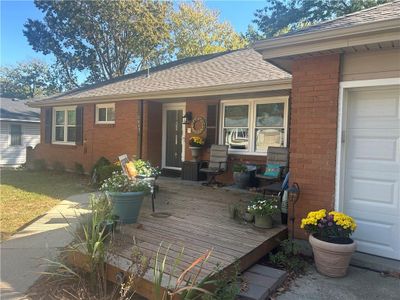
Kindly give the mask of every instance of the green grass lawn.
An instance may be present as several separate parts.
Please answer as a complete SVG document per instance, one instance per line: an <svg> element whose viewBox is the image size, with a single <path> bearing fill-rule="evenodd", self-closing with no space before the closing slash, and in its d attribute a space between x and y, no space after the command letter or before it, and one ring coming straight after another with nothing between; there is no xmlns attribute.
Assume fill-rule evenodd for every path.
<svg viewBox="0 0 400 300"><path fill-rule="evenodd" d="M62 200L72 195L90 191L92 190L87 186L88 181L87 177L69 173L41 172L36 172L24 170L17 170L3 169L1 172L0 197L0 224L1 240L5 239L17 231L22 226L43 214Z"/></svg>

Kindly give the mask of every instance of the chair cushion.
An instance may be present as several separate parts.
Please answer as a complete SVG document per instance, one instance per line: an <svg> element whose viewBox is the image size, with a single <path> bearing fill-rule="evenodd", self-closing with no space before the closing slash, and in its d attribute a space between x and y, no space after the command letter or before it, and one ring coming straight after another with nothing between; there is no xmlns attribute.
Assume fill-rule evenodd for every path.
<svg viewBox="0 0 400 300"><path fill-rule="evenodd" d="M275 164L269 163L266 165L266 169L263 175L271 178L278 178L280 175L281 169L279 164Z"/></svg>

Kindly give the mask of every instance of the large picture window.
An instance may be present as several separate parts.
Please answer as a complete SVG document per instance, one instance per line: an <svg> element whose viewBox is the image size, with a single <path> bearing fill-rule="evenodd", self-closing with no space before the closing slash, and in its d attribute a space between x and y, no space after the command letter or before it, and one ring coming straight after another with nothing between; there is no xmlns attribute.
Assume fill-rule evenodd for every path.
<svg viewBox="0 0 400 300"><path fill-rule="evenodd" d="M75 144L76 138L76 107L62 107L58 108L54 108L53 111L53 143L62 143Z"/></svg>
<svg viewBox="0 0 400 300"><path fill-rule="evenodd" d="M115 105L114 103L111 103L107 104L97 104L96 107L96 124L114 124L115 122Z"/></svg>
<svg viewBox="0 0 400 300"><path fill-rule="evenodd" d="M221 142L229 146L230 152L237 153L266 153L269 146L286 146L287 124L287 98L273 98L269 99L255 99L244 101L222 101L222 138Z"/></svg>

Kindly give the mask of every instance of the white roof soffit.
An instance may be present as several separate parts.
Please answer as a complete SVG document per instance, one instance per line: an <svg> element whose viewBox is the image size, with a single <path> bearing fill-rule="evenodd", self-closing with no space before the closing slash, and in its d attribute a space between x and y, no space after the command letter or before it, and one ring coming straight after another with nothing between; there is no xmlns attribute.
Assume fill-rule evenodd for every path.
<svg viewBox="0 0 400 300"><path fill-rule="evenodd" d="M255 50L262 54L265 60L269 60L274 58L291 56L323 51L341 49L355 46L392 41L396 41L400 40L400 18L386 20L358 25L350 27L326 30L321 30L316 32L296 34L259 41L253 45Z"/></svg>

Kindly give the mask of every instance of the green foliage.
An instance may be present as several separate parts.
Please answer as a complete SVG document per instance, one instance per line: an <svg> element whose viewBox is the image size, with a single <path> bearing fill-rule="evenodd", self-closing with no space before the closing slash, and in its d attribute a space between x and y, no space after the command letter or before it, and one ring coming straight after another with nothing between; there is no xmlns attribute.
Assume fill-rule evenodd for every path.
<svg viewBox="0 0 400 300"><path fill-rule="evenodd" d="M32 60L25 62L21 62L14 66L2 67L0 69L0 92L1 96L5 97L23 99L54 94L62 91L67 87L62 80L60 80L59 75L54 67L51 67L44 62L37 60Z"/></svg>
<svg viewBox="0 0 400 300"><path fill-rule="evenodd" d="M269 258L272 263L277 266L298 274L303 273L307 265L305 261L300 254L300 247L290 240L288 239L283 241L282 241L278 250L275 254L270 253Z"/></svg>
<svg viewBox="0 0 400 300"><path fill-rule="evenodd" d="M161 173L160 172L159 168L153 167L149 161L141 160L142 159L138 159L133 161L134 166L137 172L140 176L149 177L155 177L159 175Z"/></svg>
<svg viewBox="0 0 400 300"><path fill-rule="evenodd" d="M111 177L105 180L104 181L100 188L101 191L108 192L141 192L150 193L150 187L148 182L141 180L130 180L126 175L121 172L114 172Z"/></svg>
<svg viewBox="0 0 400 300"><path fill-rule="evenodd" d="M35 51L41 52L45 55L52 54L56 57L57 64L65 70L69 80L74 81L74 73L86 70L89 74L88 83L112 78L123 75L132 68L139 69L158 59L158 48L169 36L169 27L166 18L172 6L169 2L147 0L121 1L95 0L91 1L81 0L71 1L67 0L55 1L46 1L34 0L35 5L44 15L43 20L35 20L29 19L25 24L24 34L27 38L29 43Z"/></svg>
<svg viewBox="0 0 400 300"><path fill-rule="evenodd" d="M64 164L58 161L54 161L52 165L53 170L60 173L65 172L65 168Z"/></svg>
<svg viewBox="0 0 400 300"><path fill-rule="evenodd" d="M239 173L247 172L247 168L245 164L234 164L233 167L233 172L241 172Z"/></svg>
<svg viewBox="0 0 400 300"><path fill-rule="evenodd" d="M276 196L264 196L260 194L257 194L250 202L248 208L247 208L249 212L255 215L264 216L271 216L277 213L279 213L280 209L279 208L279 198Z"/></svg>
<svg viewBox="0 0 400 300"><path fill-rule="evenodd" d="M111 163L108 159L102 156L102 157L99 158L93 166L91 172L91 174L89 175L93 176L95 171L97 172L97 169L100 167L110 165Z"/></svg>
<svg viewBox="0 0 400 300"><path fill-rule="evenodd" d="M215 290L213 295L207 295L202 298L205 300L235 300L240 291L240 275L239 266L238 262L235 266L235 270L230 276L226 276L223 272L217 272L216 279L214 283Z"/></svg>
<svg viewBox="0 0 400 300"><path fill-rule="evenodd" d="M171 14L172 42L173 51L178 59L181 58L237 49L245 47L247 43L245 39L235 32L230 23L226 22L219 22L219 12L213 10L207 9L201 1L194 1L190 3L181 2L178 9Z"/></svg>
<svg viewBox="0 0 400 300"><path fill-rule="evenodd" d="M43 159L35 159L33 162L33 169L36 171L43 171L47 169L47 165L45 160Z"/></svg>
<svg viewBox="0 0 400 300"><path fill-rule="evenodd" d="M263 8L256 11L255 15L256 19L253 21L257 26L259 32L263 38L267 38L293 31L301 29L313 24L338 17L391 1L392 0L345 0L341 1L335 0L273 0L268 2L268 5Z"/></svg>
<svg viewBox="0 0 400 300"><path fill-rule="evenodd" d="M155 299L160 300L170 300L174 299L176 295L179 295L179 299L187 300L192 299L202 299L201 296L210 296L214 295L203 287L216 283L215 281L210 279L213 274L213 272L201 280L199 280L199 276L202 272L204 263L207 261L211 254L211 250L208 250L202 255L195 260L185 269L180 274L179 271L182 270L181 262L184 252L184 247L173 262L169 271L167 273L166 263L168 258L170 246L167 247L164 255L160 255L164 244L161 242L154 261L153 272L153 290L155 295ZM164 280L168 283L164 286L168 292L162 293L161 287ZM177 278L176 282L174 285L170 282L173 278Z"/></svg>
<svg viewBox="0 0 400 300"><path fill-rule="evenodd" d="M81 163L75 162L74 167L76 173L82 175L86 172L85 171L83 165Z"/></svg>
<svg viewBox="0 0 400 300"><path fill-rule="evenodd" d="M121 166L114 164L111 164L107 165L101 166L97 168L97 176L98 182L99 184L103 183L106 179L110 178L114 172L118 172L123 170L122 169Z"/></svg>

